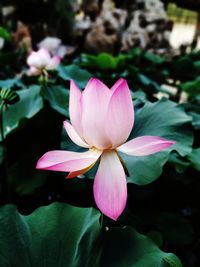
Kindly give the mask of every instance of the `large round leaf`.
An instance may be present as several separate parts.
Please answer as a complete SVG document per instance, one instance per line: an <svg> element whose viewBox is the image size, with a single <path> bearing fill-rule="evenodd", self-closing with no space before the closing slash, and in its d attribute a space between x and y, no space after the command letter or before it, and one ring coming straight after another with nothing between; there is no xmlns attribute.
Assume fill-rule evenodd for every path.
<svg viewBox="0 0 200 267"><path fill-rule="evenodd" d="M0 80L0 88L10 88L14 86L16 86L23 87L23 83L21 82L19 78L12 78L14 79Z"/></svg>
<svg viewBox="0 0 200 267"><path fill-rule="evenodd" d="M167 139L176 141L176 144L169 149L152 155L141 157L135 157L120 153L129 171L130 177L128 177L128 181L141 185L147 184L153 181L161 175L163 166L169 158L170 151L175 150L183 157L191 152L193 139L192 131L190 126L191 118L185 114L185 112L176 104L168 100L162 100L155 103L147 102L144 107L136 111L135 118L135 122L133 130L129 139L139 136L150 135L163 137Z"/></svg>
<svg viewBox="0 0 200 267"><path fill-rule="evenodd" d="M118 56L114 57L111 55L107 53L104 52L97 55L83 54L82 57L82 62L81 62L83 66L88 67L95 69L106 70L115 70L119 65L124 63L124 62L128 55L120 54Z"/></svg>
<svg viewBox="0 0 200 267"><path fill-rule="evenodd" d="M180 88L185 91L190 95L195 95L200 93L200 77L198 77L194 80L185 82L181 84L180 83Z"/></svg>
<svg viewBox="0 0 200 267"><path fill-rule="evenodd" d="M5 110L4 115L4 134L5 136L18 127L20 123L23 119L29 119L31 118L42 109L43 105L43 101L40 95L40 87L38 86L32 86L28 89L18 91L18 94L20 98L20 101L13 105L9 106L9 108Z"/></svg>
<svg viewBox="0 0 200 267"><path fill-rule="evenodd" d="M69 115L68 109L69 99L69 90L61 86L48 86L45 91L45 99L50 102L51 107L61 114L68 118Z"/></svg>
<svg viewBox="0 0 200 267"><path fill-rule="evenodd" d="M167 267L182 267L180 260L174 254L162 252L150 239L138 233L132 227L120 228L111 228L107 231L101 230L99 222L99 213L93 209L82 209L59 203L55 203L49 206L38 209L28 216L23 216L18 213L15 206L11 205L7 205L1 208L0 213L0 245L1 249L0 256L1 267L9 267L13 266L28 267L93 267L150 267L154 266Z"/></svg>
<svg viewBox="0 0 200 267"><path fill-rule="evenodd" d="M63 66L65 65L60 65L58 68L58 75L64 80L70 81L72 78L76 84L81 88L85 87L85 86L92 75L87 71L83 69L81 69L78 65L72 64L71 65Z"/></svg>
<svg viewBox="0 0 200 267"><path fill-rule="evenodd" d="M200 171L200 148L196 149L193 149L191 153L191 154L188 155L188 159L190 160L192 165L196 170Z"/></svg>

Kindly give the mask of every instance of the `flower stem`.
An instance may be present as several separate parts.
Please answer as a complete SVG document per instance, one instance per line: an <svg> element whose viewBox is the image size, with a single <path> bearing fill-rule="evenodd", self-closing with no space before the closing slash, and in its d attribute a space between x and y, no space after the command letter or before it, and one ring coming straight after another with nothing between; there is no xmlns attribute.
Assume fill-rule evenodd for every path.
<svg viewBox="0 0 200 267"><path fill-rule="evenodd" d="M107 222L108 220L106 216L102 213L101 212L100 223L100 224L103 230L108 231L109 229L108 225L107 227Z"/></svg>
<svg viewBox="0 0 200 267"><path fill-rule="evenodd" d="M48 78L46 73L42 73L42 74L39 78L39 82L41 86L41 95L44 96L45 96L45 92L47 89L47 84Z"/></svg>

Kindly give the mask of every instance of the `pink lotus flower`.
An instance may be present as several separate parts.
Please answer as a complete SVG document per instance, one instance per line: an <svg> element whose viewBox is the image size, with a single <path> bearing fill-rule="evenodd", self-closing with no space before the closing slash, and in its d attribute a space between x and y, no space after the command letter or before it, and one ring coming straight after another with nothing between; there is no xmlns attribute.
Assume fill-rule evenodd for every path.
<svg viewBox="0 0 200 267"><path fill-rule="evenodd" d="M41 157L38 162L36 168L46 170L69 172L68 178L75 177L88 171L97 161L100 157L100 163L94 181L93 191L96 204L103 213L114 220L116 220L125 208L127 197L127 187L125 173L120 159L118 155L118 151L135 156L143 156L153 154L171 146L176 142L169 141L157 136L141 136L133 139L127 142L126 141L130 134L134 123L134 110L130 91L127 82L123 79L119 79L110 90L100 81L93 78L87 84L85 89L82 93L77 87L73 81L71 81L70 90L70 99L69 108L71 124L67 121L64 122L64 126L71 140L77 145L88 149L86 152L58 151L57 150L48 152Z"/></svg>
<svg viewBox="0 0 200 267"><path fill-rule="evenodd" d="M29 69L28 74L32 76L35 76L43 74L48 70L51 70L56 69L60 62L60 58L56 56L52 57L50 55L47 49L41 48L40 50L36 52L32 51L28 58L27 59L27 64L28 64L30 68Z"/></svg>

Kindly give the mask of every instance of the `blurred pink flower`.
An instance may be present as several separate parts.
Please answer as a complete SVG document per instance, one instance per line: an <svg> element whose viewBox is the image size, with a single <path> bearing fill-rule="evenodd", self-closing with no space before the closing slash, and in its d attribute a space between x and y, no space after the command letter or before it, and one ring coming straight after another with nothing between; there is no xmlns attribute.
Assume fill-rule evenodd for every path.
<svg viewBox="0 0 200 267"><path fill-rule="evenodd" d="M71 140L77 145L88 149L86 152L58 151L57 150L48 152L41 157L38 162L36 168L46 170L69 172L68 178L75 177L88 171L96 162L100 157L100 163L94 181L93 191L96 204L101 211L107 216L115 220L119 217L125 207L127 199L127 187L125 173L120 159L118 155L118 151L134 156L144 156L153 154L171 146L176 142L170 141L157 136L141 136L133 139L127 142L126 141L130 134L134 123L134 110L130 91L127 82L123 79L119 79L110 90L107 86L97 79L94 78L89 80L83 93L79 90L73 81L71 81L70 90L70 99L69 108L71 124L67 121L64 122L64 126Z"/></svg>
<svg viewBox="0 0 200 267"><path fill-rule="evenodd" d="M51 57L49 51L43 48L42 48L36 52L34 51L31 52L27 59L27 63L29 66L28 75L35 76L40 75L48 70L51 70L56 69L60 62L60 58L57 56Z"/></svg>

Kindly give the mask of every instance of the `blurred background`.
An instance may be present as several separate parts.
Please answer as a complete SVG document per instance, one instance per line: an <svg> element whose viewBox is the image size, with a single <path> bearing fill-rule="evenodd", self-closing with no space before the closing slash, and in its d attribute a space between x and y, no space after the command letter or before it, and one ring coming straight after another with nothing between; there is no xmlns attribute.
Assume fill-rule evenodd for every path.
<svg viewBox="0 0 200 267"><path fill-rule="evenodd" d="M199 200L200 190L199 172L200 168L200 8L200 0L169 1L165 0L74 0L0 0L0 88L8 88L18 93L20 101L6 110L4 116L4 130L7 155L6 164L0 149L0 204L15 203L22 214L29 214L38 207L57 201L63 202L82 207L95 207L92 190L93 179L66 179L64 174L35 171L35 166L38 159L45 152L56 148L71 149L66 136L62 131L62 123L68 116L69 80L73 79L82 90L90 77L97 77L110 86L121 76L127 80L132 91L135 109L139 116L140 109L149 105L149 101L153 103L154 111L153 115L161 114L160 119L170 135L176 133L185 153L171 152L162 172L162 166L167 160L161 155L161 166L150 157L149 162L133 171L134 175L140 174L140 170L144 168L143 178L152 174L148 181L153 182L143 186L129 183L129 214L125 214L123 219L132 225L141 233L147 234L162 247L164 251L172 251L180 257L185 267L200 267L200 204ZM27 57L32 50L37 50L42 47L48 49L52 55L57 55L62 59L57 71L49 73L48 87L44 95L40 94L41 81L36 77L27 76ZM148 108L146 114L152 118ZM8 173L6 178L4 164ZM155 180L160 175L159 179Z"/></svg>
<svg viewBox="0 0 200 267"><path fill-rule="evenodd" d="M200 2L197 0L174 1L158 0L142 0L128 1L96 0L92 1L88 0L59 0L55 1L51 0L1 0L0 7L0 23L2 26L0 33L0 49L4 49L5 42L10 37L6 33L4 27L10 32L14 38L16 46L27 45L29 49L36 48L40 46L51 46L51 49L58 49L61 55L69 55L81 51L92 53L107 52L115 54L121 51L128 51L134 47L140 47L155 52L160 55L176 55L190 44L194 48L200 48Z"/></svg>

